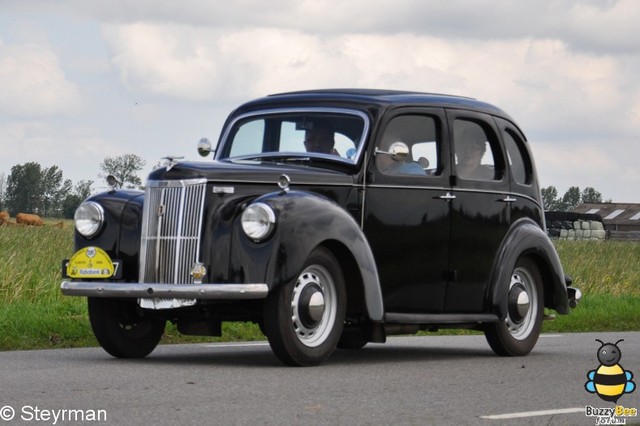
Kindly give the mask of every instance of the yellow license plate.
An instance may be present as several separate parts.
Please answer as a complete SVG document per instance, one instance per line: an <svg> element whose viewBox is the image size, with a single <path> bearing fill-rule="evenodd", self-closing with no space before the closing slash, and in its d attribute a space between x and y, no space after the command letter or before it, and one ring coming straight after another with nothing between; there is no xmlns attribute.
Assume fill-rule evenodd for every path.
<svg viewBox="0 0 640 426"><path fill-rule="evenodd" d="M114 264L107 253L103 250L97 247L85 247L76 252L69 260L66 271L68 277L73 278L108 278L113 276L115 272Z"/></svg>

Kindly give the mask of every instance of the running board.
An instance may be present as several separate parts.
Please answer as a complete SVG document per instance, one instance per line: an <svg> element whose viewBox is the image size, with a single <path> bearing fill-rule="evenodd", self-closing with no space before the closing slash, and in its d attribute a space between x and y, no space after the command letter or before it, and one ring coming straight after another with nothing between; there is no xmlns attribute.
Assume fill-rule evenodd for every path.
<svg viewBox="0 0 640 426"><path fill-rule="evenodd" d="M499 322L499 317L494 314L420 314L398 313L385 313L385 323L416 324L441 324L474 323L482 323Z"/></svg>

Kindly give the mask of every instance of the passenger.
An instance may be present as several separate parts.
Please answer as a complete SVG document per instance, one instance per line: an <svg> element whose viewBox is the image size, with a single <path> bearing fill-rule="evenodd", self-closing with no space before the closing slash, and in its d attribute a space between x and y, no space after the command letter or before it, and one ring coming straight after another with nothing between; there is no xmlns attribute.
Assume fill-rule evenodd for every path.
<svg viewBox="0 0 640 426"><path fill-rule="evenodd" d="M424 167L416 162L404 160L392 155L389 151L396 142L390 144L383 142L381 145L381 151L378 151L376 155L376 162L378 169L387 174L399 174L422 175L426 174ZM426 163L426 167L428 167L428 160L422 159Z"/></svg>
<svg viewBox="0 0 640 426"><path fill-rule="evenodd" d="M487 138L485 133L481 127L474 123L458 121L454 130L454 136L456 145L457 169L457 174L461 177L467 179L490 180L494 179L495 173L493 169L487 166L482 164L482 159L486 151Z"/></svg>

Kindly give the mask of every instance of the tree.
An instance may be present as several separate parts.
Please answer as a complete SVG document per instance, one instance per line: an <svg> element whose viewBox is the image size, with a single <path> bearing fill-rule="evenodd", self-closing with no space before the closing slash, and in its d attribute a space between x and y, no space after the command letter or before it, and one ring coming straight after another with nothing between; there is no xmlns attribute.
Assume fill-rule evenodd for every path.
<svg viewBox="0 0 640 426"><path fill-rule="evenodd" d="M573 209L581 203L602 203L602 194L591 187L587 187L581 192L579 187L574 186L569 188L562 198L558 198L558 194L557 189L553 186L549 186L549 187L541 189L541 192L544 209L550 211L568 211Z"/></svg>
<svg viewBox="0 0 640 426"><path fill-rule="evenodd" d="M93 184L93 180L82 180L77 183L74 189L74 192L67 195L63 202L62 209L63 217L69 219L74 218L75 211L82 201L89 197L91 193L91 187Z"/></svg>
<svg viewBox="0 0 640 426"><path fill-rule="evenodd" d="M116 187L119 188L125 187L130 189L142 187L142 181L136 174L145 166L145 161L141 158L134 154L126 154L118 157L106 157L100 165L100 167L104 174L98 176L103 178L109 175L113 175L117 181Z"/></svg>
<svg viewBox="0 0 640 426"><path fill-rule="evenodd" d="M543 206L545 210L558 210L558 194L557 190L554 186L550 186L547 188L542 188L541 190Z"/></svg>
<svg viewBox="0 0 640 426"><path fill-rule="evenodd" d="M581 193L579 187L574 186L569 188L569 189L564 195L562 201L564 205L564 210L568 211L573 209L580 204L581 197Z"/></svg>
<svg viewBox="0 0 640 426"><path fill-rule="evenodd" d="M18 212L33 213L46 217L61 215L64 201L73 186L71 180L64 180L62 171L56 166L42 169L39 163L31 162L11 167L11 173L7 179L4 200L4 204L13 216Z"/></svg>
<svg viewBox="0 0 640 426"><path fill-rule="evenodd" d="M5 206L5 202L6 182L6 178L4 173L0 173L0 211L4 210L6 208Z"/></svg>
<svg viewBox="0 0 640 426"><path fill-rule="evenodd" d="M44 216L59 216L62 211L62 205L64 200L70 192L72 185L71 180L63 180L63 173L55 164L54 166L44 169L41 175L41 187L42 195L40 213Z"/></svg>
<svg viewBox="0 0 640 426"><path fill-rule="evenodd" d="M582 191L581 198L582 203L602 203L602 194L591 187L587 187Z"/></svg>
<svg viewBox="0 0 640 426"><path fill-rule="evenodd" d="M33 162L12 166L11 173L7 179L6 200L7 206L12 216L19 212L38 213L42 197L41 179L42 175L42 171L40 165Z"/></svg>

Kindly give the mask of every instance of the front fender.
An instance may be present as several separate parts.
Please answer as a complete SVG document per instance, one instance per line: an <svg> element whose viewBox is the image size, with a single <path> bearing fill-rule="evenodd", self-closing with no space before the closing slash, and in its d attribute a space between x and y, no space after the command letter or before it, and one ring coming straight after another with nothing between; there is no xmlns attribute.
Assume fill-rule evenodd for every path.
<svg viewBox="0 0 640 426"><path fill-rule="evenodd" d="M138 280L138 255L140 244L140 229L142 213L143 198L144 192L132 190L118 190L96 194L85 201L93 201L98 203L103 207L105 216L104 221L104 226L99 235L93 238L88 239L75 232L74 241L76 250L89 246L96 246L104 250L113 258L120 259L123 263L124 280Z"/></svg>
<svg viewBox="0 0 640 426"><path fill-rule="evenodd" d="M543 279L545 307L554 309L561 314L569 314L569 305L565 277L561 263L554 246L544 231L536 223L529 219L521 219L513 224L503 241L494 265L493 273L489 295L492 311L503 320L507 314L507 300L510 277L519 258L524 255L533 257L539 267Z"/></svg>
<svg viewBox="0 0 640 426"><path fill-rule="evenodd" d="M276 214L276 227L273 234L268 241L257 243L251 241L243 234L239 216L234 227L234 239L238 244L234 244L234 260L239 262L239 256L245 257L250 254L252 259L264 264L258 270L254 270L252 274L264 274L253 278L266 283L272 289L296 279L303 268L304 263L313 249L323 244L328 245L336 243L348 248L356 263L362 280L364 297L369 318L374 321L381 321L384 313L382 297L377 270L372 252L364 235L353 217L333 201L315 194L296 191L282 192L263 195L253 202L262 202L271 206ZM232 270L238 268L232 265ZM248 265L244 261L246 270Z"/></svg>

